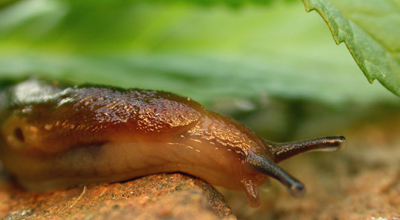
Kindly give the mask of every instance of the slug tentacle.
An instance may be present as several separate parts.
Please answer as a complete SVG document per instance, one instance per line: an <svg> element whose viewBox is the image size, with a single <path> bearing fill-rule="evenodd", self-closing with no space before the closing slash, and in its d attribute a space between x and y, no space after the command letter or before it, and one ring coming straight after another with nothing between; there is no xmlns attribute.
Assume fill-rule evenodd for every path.
<svg viewBox="0 0 400 220"><path fill-rule="evenodd" d="M251 153L247 155L246 163L256 169L260 171L266 175L271 177L277 180L285 186L290 195L296 198L302 197L305 193L305 186L298 180L294 177L289 174L271 160L267 157L264 157Z"/></svg>
<svg viewBox="0 0 400 220"><path fill-rule="evenodd" d="M343 136L332 136L330 137L326 137L308 140L295 142L283 143L268 143L268 148L269 152L273 155L275 162L279 162L286 159L299 154L311 151L326 151L330 152L333 151L337 151L345 147L346 141Z"/></svg>
<svg viewBox="0 0 400 220"><path fill-rule="evenodd" d="M258 190L256 184L251 180L247 179L243 179L242 182L244 186L248 202L252 207L258 207L260 204L260 200Z"/></svg>

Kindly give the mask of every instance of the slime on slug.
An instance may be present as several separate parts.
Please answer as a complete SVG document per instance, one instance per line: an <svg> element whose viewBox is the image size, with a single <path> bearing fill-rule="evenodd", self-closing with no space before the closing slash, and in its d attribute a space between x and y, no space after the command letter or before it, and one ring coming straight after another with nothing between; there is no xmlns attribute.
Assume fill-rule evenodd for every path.
<svg viewBox="0 0 400 220"><path fill-rule="evenodd" d="M165 92L134 89L124 89L104 86L88 85L70 87L35 79L29 79L3 90L0 95L0 157L6 170L15 177L16 181L27 190L40 192L71 187L84 184L123 181L146 175L165 172L184 172L201 178L212 184L222 186L228 189L245 191L250 205L256 208L260 203L257 187L271 177L282 183L292 196L299 197L304 194L305 188L303 184L276 164L281 161L304 152L319 150L324 151L337 151L345 144L345 138L341 136L327 137L312 140L289 143L275 143L264 140L240 123L226 116L208 110L193 100Z"/></svg>

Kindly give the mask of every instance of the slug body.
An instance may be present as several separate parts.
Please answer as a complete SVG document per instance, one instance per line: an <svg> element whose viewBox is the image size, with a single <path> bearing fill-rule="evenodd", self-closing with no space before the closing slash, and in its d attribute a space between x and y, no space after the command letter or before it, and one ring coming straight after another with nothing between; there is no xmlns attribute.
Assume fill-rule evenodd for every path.
<svg viewBox="0 0 400 220"><path fill-rule="evenodd" d="M300 196L304 190L303 184L275 164L298 153L314 150L336 151L344 144L344 137L328 137L308 141L279 144L265 141L241 124L230 118L204 109L200 104L189 99L165 92L132 89L128 90L116 88L92 85L68 87L34 79L30 79L7 88L0 94L0 157L6 170L13 175L19 184L28 190L39 192L65 188L89 183L122 181L145 175L164 172L182 172L197 176L213 184L234 190L245 190L250 205L256 206L260 204L257 188L269 177L275 178L282 183L293 196Z"/></svg>

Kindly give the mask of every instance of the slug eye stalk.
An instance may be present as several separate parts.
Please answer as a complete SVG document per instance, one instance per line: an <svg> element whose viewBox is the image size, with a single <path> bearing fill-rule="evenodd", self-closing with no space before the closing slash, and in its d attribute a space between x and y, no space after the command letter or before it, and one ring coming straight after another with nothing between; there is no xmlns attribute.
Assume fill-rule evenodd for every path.
<svg viewBox="0 0 400 220"><path fill-rule="evenodd" d="M276 163L301 153L312 151L337 151L344 147L345 143L345 138L341 136L327 137L303 141L286 143L271 143L265 142L268 150L272 156L271 160L267 155L263 155L253 152L248 154L246 162L254 168L275 179L285 186L290 195L297 198L302 197L305 193L305 186L301 182L281 168Z"/></svg>
<svg viewBox="0 0 400 220"><path fill-rule="evenodd" d="M277 163L281 161L296 155L302 153L313 151L324 151L329 152L341 150L345 147L346 143L345 137L341 136L334 136L330 137L326 137L308 140L295 142L281 143L266 143L268 147L268 151L274 156L273 160Z"/></svg>
<svg viewBox="0 0 400 220"><path fill-rule="evenodd" d="M271 160L269 158L256 155L252 153L247 156L247 163L254 168L260 171L266 175L275 179L285 186L290 195L297 198L302 197L305 193L305 186L298 180L292 176L276 164Z"/></svg>

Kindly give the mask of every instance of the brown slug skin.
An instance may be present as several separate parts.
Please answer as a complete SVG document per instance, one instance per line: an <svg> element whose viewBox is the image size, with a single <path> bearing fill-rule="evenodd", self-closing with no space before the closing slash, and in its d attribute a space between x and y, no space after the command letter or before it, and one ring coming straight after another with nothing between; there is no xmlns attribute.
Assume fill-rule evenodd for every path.
<svg viewBox="0 0 400 220"><path fill-rule="evenodd" d="M90 183L122 181L145 175L164 172L183 172L197 176L213 184L234 190L244 190L247 194L250 205L259 206L257 187L265 181L269 175L284 184L291 195L300 196L305 186L274 163L300 153L313 150L338 150L345 141L343 137L329 137L300 142L280 144L264 141L243 125L228 117L206 110L198 102L166 92L116 88L90 85L71 87L62 86L35 79L30 79L5 89L0 96L0 122L1 128L0 157L6 170L15 177L19 184L28 190L40 192L71 187Z"/></svg>

